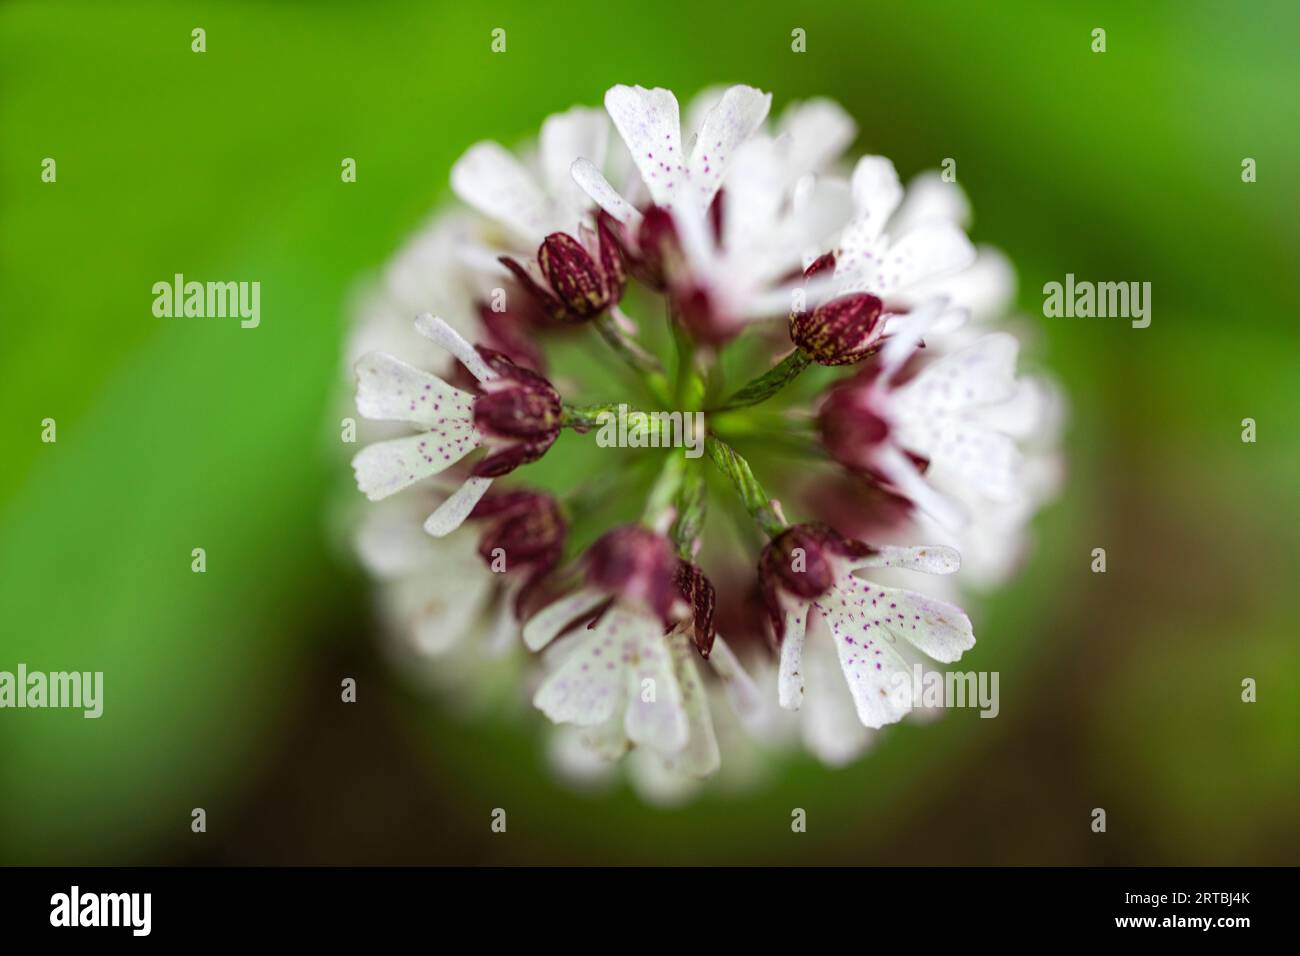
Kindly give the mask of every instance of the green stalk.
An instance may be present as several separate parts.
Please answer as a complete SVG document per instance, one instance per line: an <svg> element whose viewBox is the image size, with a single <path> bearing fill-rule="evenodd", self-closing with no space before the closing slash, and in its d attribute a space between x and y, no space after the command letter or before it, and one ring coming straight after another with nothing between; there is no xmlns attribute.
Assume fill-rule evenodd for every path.
<svg viewBox="0 0 1300 956"><path fill-rule="evenodd" d="M707 508L707 495L705 479L699 461L687 461L678 490L676 504L677 515L670 534L678 555L683 560L693 560L696 544L701 534Z"/></svg>
<svg viewBox="0 0 1300 956"><path fill-rule="evenodd" d="M785 524L771 507L771 500L753 474L748 462L730 446L713 435L706 437L705 446L706 452L717 468L732 482L748 512L765 534L772 538L785 530Z"/></svg>
<svg viewBox="0 0 1300 956"><path fill-rule="evenodd" d="M812 363L812 359L797 347L791 354L767 372L747 384L729 398L720 406L710 411L714 412L722 412L752 406L763 402L780 391Z"/></svg>

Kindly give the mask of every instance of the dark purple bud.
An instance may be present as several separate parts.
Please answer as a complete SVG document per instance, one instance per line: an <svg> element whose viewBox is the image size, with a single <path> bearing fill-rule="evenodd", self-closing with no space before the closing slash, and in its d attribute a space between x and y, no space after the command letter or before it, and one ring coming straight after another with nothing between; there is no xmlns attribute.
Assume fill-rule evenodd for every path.
<svg viewBox="0 0 1300 956"><path fill-rule="evenodd" d="M669 265L680 257L679 244L675 225L671 213L663 207L652 205L647 207L637 231L637 241L638 255L632 261L633 270L639 279L654 289L662 291L666 288Z"/></svg>
<svg viewBox="0 0 1300 956"><path fill-rule="evenodd" d="M516 365L502 353L479 346L478 351L497 376L481 385L474 403L474 422L476 429L488 438L493 451L477 462L472 473L480 477L497 477L540 458L559 436L562 407L559 394L544 376Z"/></svg>
<svg viewBox="0 0 1300 956"><path fill-rule="evenodd" d="M623 250L616 231L619 224L603 210L597 212L597 226L598 248L607 292L612 306L621 301L626 285L626 273Z"/></svg>
<svg viewBox="0 0 1300 956"><path fill-rule="evenodd" d="M873 407L873 388L870 381L857 378L837 385L829 391L819 410L818 423L823 445L832 457L847 467L859 470L869 470L877 448L888 438L890 431L888 423Z"/></svg>
<svg viewBox="0 0 1300 956"><path fill-rule="evenodd" d="M553 233L544 240L538 252L538 263L552 290L554 297L565 310L565 317L572 321L580 321L596 317L614 302L614 292L622 290L613 288L602 264L597 262L578 240L564 233Z"/></svg>
<svg viewBox="0 0 1300 956"><path fill-rule="evenodd" d="M676 287L670 291L674 313L682 326L694 340L704 345L719 346L733 339L744 327L744 323L735 320L717 310L707 291L702 287L693 284Z"/></svg>
<svg viewBox="0 0 1300 956"><path fill-rule="evenodd" d="M493 437L535 439L558 434L562 409L561 397L549 381L539 374L517 365L502 353L480 347L479 353L498 376L481 385L481 392L474 404L475 426L482 432Z"/></svg>
<svg viewBox="0 0 1300 956"><path fill-rule="evenodd" d="M675 583L679 593L692 609L692 637L696 647L703 658L709 658L716 635L714 616L716 598L715 589L699 567L687 561L679 561L675 573Z"/></svg>
<svg viewBox="0 0 1300 956"><path fill-rule="evenodd" d="M511 491L497 496L487 495L471 513L471 519L495 517L480 540L479 553L489 564L500 554L504 555L509 569L550 557L563 548L567 527L558 504L550 494L533 491Z"/></svg>
<svg viewBox="0 0 1300 956"><path fill-rule="evenodd" d="M668 626L672 621L674 606L679 600L674 580L677 560L667 539L646 528L638 525L626 525L606 533L591 546L585 557L588 582L625 600L640 604L652 610Z"/></svg>
<svg viewBox="0 0 1300 956"><path fill-rule="evenodd" d="M568 315L563 304L537 281L525 266L511 257L501 255L498 259L515 277L524 291L529 295L546 317L555 322L564 322Z"/></svg>
<svg viewBox="0 0 1300 956"><path fill-rule="evenodd" d="M817 363L828 366L846 365L862 361L880 348L883 324L879 321L883 306L881 299L866 293L855 293L824 303L811 312L792 312L789 317L790 335L795 344Z"/></svg>
<svg viewBox="0 0 1300 956"><path fill-rule="evenodd" d="M494 478L503 476L522 466L540 459L554 442L554 437L545 440L530 442L521 442L510 444L479 459L471 471L472 476Z"/></svg>
<svg viewBox="0 0 1300 956"><path fill-rule="evenodd" d="M490 521L479 542L479 554L495 571L498 558L505 557L505 574L523 569L526 576L516 592L514 611L519 620L525 620L526 610L562 557L568 529L559 505L554 497L544 492L522 489L485 495L470 513L469 519Z"/></svg>

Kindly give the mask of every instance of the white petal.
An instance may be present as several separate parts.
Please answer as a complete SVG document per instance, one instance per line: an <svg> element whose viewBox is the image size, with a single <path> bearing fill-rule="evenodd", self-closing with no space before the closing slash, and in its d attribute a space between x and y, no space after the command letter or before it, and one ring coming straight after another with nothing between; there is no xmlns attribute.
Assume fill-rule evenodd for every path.
<svg viewBox="0 0 1300 956"><path fill-rule="evenodd" d="M415 319L415 326L418 331L448 351L462 363L480 383L492 380L497 376L485 362L473 346L445 321L428 313L422 313Z"/></svg>
<svg viewBox="0 0 1300 956"><path fill-rule="evenodd" d="M542 609L526 622L523 632L525 642L530 650L537 651L549 644L569 625L585 614L593 610L609 596L597 588L582 588L561 598Z"/></svg>
<svg viewBox="0 0 1300 956"><path fill-rule="evenodd" d="M592 201L616 220L630 227L636 227L642 218L640 213L620 194L614 189L595 165L585 158L579 158L572 163L570 173L574 182Z"/></svg>
<svg viewBox="0 0 1300 956"><path fill-rule="evenodd" d="M843 677L838 656L831 641L818 637L809 646L804 660L809 680L816 691L807 698L801 712L800 730L804 746L825 764L834 767L845 766L861 755L872 744L874 733L859 721L853 697Z"/></svg>
<svg viewBox="0 0 1300 956"><path fill-rule="evenodd" d="M393 586L382 593L388 614L400 623L415 649L424 654L437 655L450 651L474 636L495 585L494 577L477 556L477 543L472 534L436 542L424 537L437 556L421 568L393 582Z"/></svg>
<svg viewBox="0 0 1300 956"><path fill-rule="evenodd" d="M740 719L747 724L758 719L762 710L762 701L757 685L721 635L716 635L708 661L715 674L722 682L730 705Z"/></svg>
<svg viewBox="0 0 1300 956"><path fill-rule="evenodd" d="M483 214L507 226L522 239L530 243L537 243L556 226L554 207L531 174L513 154L497 143L486 141L472 146L453 166L450 179L453 190L460 199Z"/></svg>
<svg viewBox="0 0 1300 956"><path fill-rule="evenodd" d="M1008 258L998 250L988 246L979 246L976 251L976 261L970 266L954 274L920 282L906 292L908 298L917 300L940 294L948 296L953 302L968 309L976 322L1001 317L1011 307L1016 291L1016 273Z"/></svg>
<svg viewBox="0 0 1300 956"><path fill-rule="evenodd" d="M688 724L688 739L685 748L670 761L673 767L693 776L702 777L714 773L720 767L720 755L705 687L701 680L696 660L697 653L690 640L674 634L669 641L674 673L680 692L683 710Z"/></svg>
<svg viewBox="0 0 1300 956"><path fill-rule="evenodd" d="M893 444L886 444L874 456L874 462L889 482L904 496L929 515L943 527L950 531L960 529L967 521L966 515L950 500L935 489L917 469L916 465Z"/></svg>
<svg viewBox="0 0 1300 956"><path fill-rule="evenodd" d="M500 658L510 651L515 645L520 632L520 626L515 614L515 600L522 582L518 580L506 584L498 598L495 618L484 642L484 655L490 658Z"/></svg>
<svg viewBox="0 0 1300 956"><path fill-rule="evenodd" d="M937 220L952 223L964 229L969 223L971 210L968 200L960 186L953 182L945 181L939 172L932 170L917 175L908 185L903 201L889 225L890 232L895 235L901 235L925 222Z"/></svg>
<svg viewBox="0 0 1300 956"><path fill-rule="evenodd" d="M723 218L723 246L730 251L739 248L746 257L749 249L762 246L770 237L785 196L784 189L787 180L785 158L778 144L769 137L763 136L751 139L738 147L726 178L727 193L725 214Z"/></svg>
<svg viewBox="0 0 1300 956"><path fill-rule="evenodd" d="M801 662L806 631L807 619L811 604L801 603L785 614L785 630L780 649L780 660L778 678L778 703L785 710L798 710L802 702L804 691L804 683Z"/></svg>
<svg viewBox="0 0 1300 956"><path fill-rule="evenodd" d="M857 212L854 221L854 227L862 241L866 242L881 235L887 222L898 206L904 195L897 173L891 161L881 156L864 156L858 161L852 176L852 192Z"/></svg>
<svg viewBox="0 0 1300 956"><path fill-rule="evenodd" d="M893 401L924 418L939 414L970 410L977 406L994 405L1012 400L1016 393L1015 371L1018 351L1018 340L1010 334L1000 332L985 336L973 343L929 365L913 380L895 390Z"/></svg>
<svg viewBox="0 0 1300 956"><path fill-rule="evenodd" d="M761 127L770 109L771 95L752 87L737 85L728 89L719 102L707 114L701 126L688 163L689 174L701 206L707 208L721 184L728 165L739 147Z"/></svg>
<svg viewBox="0 0 1300 956"><path fill-rule="evenodd" d="M853 119L837 102L826 98L817 98L803 102L790 104L782 113L778 127L779 132L790 137L791 143L790 165L792 174L797 177L807 173L821 171L836 160L852 142L857 132Z"/></svg>
<svg viewBox="0 0 1300 956"><path fill-rule="evenodd" d="M872 606L872 601L881 602L877 595L888 591L850 577L839 582L825 595L814 602L823 619L837 650L842 672L853 698L859 719L865 727L876 728L897 722L911 710L911 672L907 662L896 649L897 637L882 624L887 606Z"/></svg>
<svg viewBox="0 0 1300 956"><path fill-rule="evenodd" d="M432 566L441 558L456 556L456 541L434 542L420 530L420 524L428 506L427 496L420 494L410 493L392 497L381 503L366 506L356 533L355 544L357 554L368 573L381 578L394 578Z"/></svg>
<svg viewBox="0 0 1300 956"><path fill-rule="evenodd" d="M625 764L628 781L638 798L649 806L665 809L680 807L690 801L699 791L703 784L700 779L675 769L656 752L648 749L634 749L628 754Z"/></svg>
<svg viewBox="0 0 1300 956"><path fill-rule="evenodd" d="M571 167L578 158L585 158L600 168L604 165L609 131L608 119L602 110L585 107L573 107L567 111L550 115L542 124L539 139L539 157L543 176L549 190L571 215L578 216L588 205L586 197L576 186L570 174Z"/></svg>
<svg viewBox="0 0 1300 956"><path fill-rule="evenodd" d="M622 636L614 640L613 631L619 629L620 620L610 611L593 630L574 635L569 639L575 642L575 647L552 674L538 688L532 702L554 723L573 723L585 726L597 726L607 722L622 709L626 696L625 666L621 661Z"/></svg>
<svg viewBox="0 0 1300 956"><path fill-rule="evenodd" d="M424 531L435 538L442 538L459 528L489 488L492 482L491 478L473 476L466 479L457 490L440 505L424 522Z"/></svg>
<svg viewBox="0 0 1300 956"><path fill-rule="evenodd" d="M371 352L362 356L354 365L357 382L356 404L359 414L368 419L409 422L429 428L439 425L472 424L474 396L449 385L437 377L405 363L383 352Z"/></svg>
<svg viewBox="0 0 1300 956"><path fill-rule="evenodd" d="M877 266L868 291L882 298L888 298L928 280L954 273L971 265L975 260L976 254L973 246L960 228L950 223L931 222L913 229L891 243L887 252Z"/></svg>
<svg viewBox="0 0 1300 956"><path fill-rule="evenodd" d="M893 643L901 638L938 662L949 663L959 660L963 653L974 646L975 640L970 620L959 607L909 590L885 587L849 575L837 581L835 587L845 607L857 613L848 621L854 626L845 629L845 634L856 638Z"/></svg>
<svg viewBox="0 0 1300 956"><path fill-rule="evenodd" d="M921 305L905 315L893 316L888 326L890 334L880 354L881 382L889 382L904 365L930 330L947 312L947 302L943 299L935 299Z"/></svg>
<svg viewBox="0 0 1300 956"><path fill-rule="evenodd" d="M472 428L438 428L426 432L369 445L351 460L358 487L371 501L378 501L420 480L436 474L453 465L479 445L481 438Z"/></svg>
<svg viewBox="0 0 1300 956"><path fill-rule="evenodd" d="M617 85L608 90L604 100L606 108L628 149L654 202L660 205L669 205L686 180L685 158L682 151L679 109L675 96L668 90Z"/></svg>
<svg viewBox="0 0 1300 956"><path fill-rule="evenodd" d="M961 561L959 553L951 547L936 545L913 547L902 547L886 545L878 548L877 553L865 558L853 560L850 565L854 569L871 567L886 568L899 568L933 574L943 575L955 573L960 569Z"/></svg>
<svg viewBox="0 0 1300 956"><path fill-rule="evenodd" d="M614 653L620 649L631 658L626 667L628 693L624 727L628 739L666 756L677 755L688 743L690 729L681 691L674 673L673 663L661 625L653 615L627 612L616 606L608 614Z"/></svg>

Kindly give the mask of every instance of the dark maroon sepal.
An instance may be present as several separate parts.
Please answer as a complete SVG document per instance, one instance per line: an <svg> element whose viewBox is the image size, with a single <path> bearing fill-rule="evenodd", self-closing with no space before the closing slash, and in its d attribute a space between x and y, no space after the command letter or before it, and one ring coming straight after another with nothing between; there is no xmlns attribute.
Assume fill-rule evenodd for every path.
<svg viewBox="0 0 1300 956"><path fill-rule="evenodd" d="M709 658L716 636L714 618L716 595L714 587L698 566L688 561L679 561L673 578L678 591L691 608L693 616L692 637L697 650L705 659Z"/></svg>
<svg viewBox="0 0 1300 956"><path fill-rule="evenodd" d="M792 341L816 362L828 366L848 365L861 361L880 349L882 324L880 320L883 304L878 297L865 293L853 293L822 304L811 312L796 312L789 315L789 328Z"/></svg>

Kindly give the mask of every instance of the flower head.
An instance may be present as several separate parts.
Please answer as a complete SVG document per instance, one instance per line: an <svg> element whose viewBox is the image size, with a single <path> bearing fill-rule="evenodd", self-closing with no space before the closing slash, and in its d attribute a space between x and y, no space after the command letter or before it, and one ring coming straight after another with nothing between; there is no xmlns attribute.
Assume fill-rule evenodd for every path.
<svg viewBox="0 0 1300 956"><path fill-rule="evenodd" d="M356 347L357 409L364 418L413 426L414 434L388 432L353 458L358 487L372 500L394 497L370 516L404 533L365 533L357 547L380 584L384 614L401 622L417 652L451 671L478 645L539 651L533 703L561 731L568 766L599 767L630 752L630 777L657 799L680 800L719 768L723 753L767 751L797 737L829 764L861 754L878 730L912 710L905 678L915 661L954 662L975 643L970 619L948 599L960 563L1005 577L1027 521L1046 498L1054 441L1049 387L1017 373L1018 340L992 326L1011 288L1006 260L966 239L966 198L955 185L923 174L904 192L888 159L867 156L850 167L839 162L857 127L828 99L795 104L770 121L771 94L744 85L708 91L683 111L668 90L619 85L607 90L603 111L578 107L546 118L535 150L476 143L452 167L452 190L469 207L419 235L385 275L362 349ZM578 444L598 426L595 442L642 450L598 464L550 458L537 477L552 492L516 485L510 476L544 456L567 427ZM555 338L589 334L612 361L596 382L585 380L591 364L548 354ZM631 312L656 295L669 318L668 336L645 335ZM791 385L814 361L822 384L841 366L860 365L807 407L807 380ZM639 523L609 527L602 518L645 486ZM781 500L828 521L789 523ZM592 543L576 562L564 559L570 535ZM770 321L741 347L725 351L744 328ZM916 571L948 577L901 588ZM560 358L561 376L547 378L547 358ZM582 392L585 404L566 403L560 390ZM753 572L755 530L766 542ZM744 372L765 346L772 359ZM775 453L794 465L773 469Z"/></svg>

